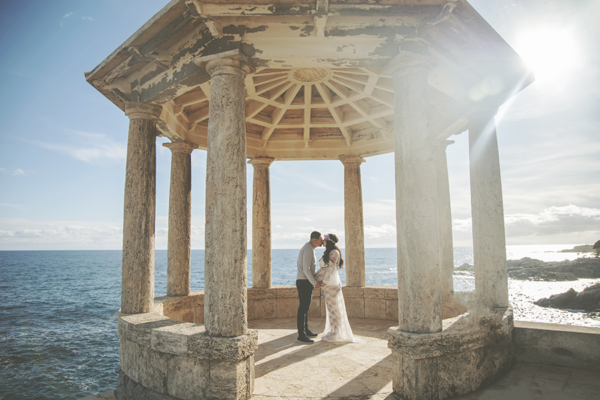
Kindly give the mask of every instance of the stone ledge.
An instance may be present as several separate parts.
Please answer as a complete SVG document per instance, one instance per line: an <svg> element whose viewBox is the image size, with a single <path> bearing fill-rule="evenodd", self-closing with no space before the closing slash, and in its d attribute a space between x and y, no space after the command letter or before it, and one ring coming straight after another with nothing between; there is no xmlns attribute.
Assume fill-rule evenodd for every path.
<svg viewBox="0 0 600 400"><path fill-rule="evenodd" d="M493 313L480 317L476 317L466 314L444 321L445 328L441 332L429 333L414 333L401 331L398 327L392 327L388 329L389 340L388 348L398 351L412 359L423 359L443 356L455 353L459 353L491 345L510 343L513 324L512 309L498 309Z"/></svg>
<svg viewBox="0 0 600 400"><path fill-rule="evenodd" d="M146 347L158 352L175 355L183 355L194 358L238 362L253 354L257 348L257 331L251 330L245 335L234 337L212 337L207 334L204 325L182 322L173 320L156 313L132 314L125 314L119 313L118 324L118 332L122 338Z"/></svg>
<svg viewBox="0 0 600 400"><path fill-rule="evenodd" d="M586 369L600 371L600 329L596 328L520 321L516 321L512 337L514 345L517 350L517 359L521 362L548 364L562 367Z"/></svg>
<svg viewBox="0 0 600 400"><path fill-rule="evenodd" d="M249 330L247 334L235 337L213 337L205 333L193 336L188 339L188 356L204 359L217 360L222 360L232 362L238 362L245 359L256 351L258 344L258 334L256 330Z"/></svg>

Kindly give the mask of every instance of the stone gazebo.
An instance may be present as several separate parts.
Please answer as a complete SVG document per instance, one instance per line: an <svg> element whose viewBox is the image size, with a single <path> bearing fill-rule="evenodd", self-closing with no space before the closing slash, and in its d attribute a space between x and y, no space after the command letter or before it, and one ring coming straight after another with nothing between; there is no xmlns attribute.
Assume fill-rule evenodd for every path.
<svg viewBox="0 0 600 400"><path fill-rule="evenodd" d="M421 0L373 1L248 2L173 0L90 73L85 79L130 117L126 172L121 312L119 316L120 370L117 398L126 399L154 395L177 399L252 397L257 332L248 329L248 320L296 316L296 289L271 286L270 164L282 160L340 160L344 166L347 286L343 289L350 317L398 320L398 327L389 330L394 366L393 390L404 399L440 399L474 390L498 377L515 363L511 350L512 315L508 298L501 180L494 117L500 105L532 81L518 56L466 1ZM360 166L365 158L395 151L398 270L398 289L365 286L364 238ZM476 292L472 302L459 302L452 285L453 259L449 189L445 151L449 136L469 130ZM154 298L155 153L156 136L167 136L172 154L169 214L167 298ZM207 152L205 255L205 291L190 293L191 153L195 148ZM252 210L252 288L247 288L246 162L254 167ZM320 291L315 291L311 315L326 315Z"/></svg>

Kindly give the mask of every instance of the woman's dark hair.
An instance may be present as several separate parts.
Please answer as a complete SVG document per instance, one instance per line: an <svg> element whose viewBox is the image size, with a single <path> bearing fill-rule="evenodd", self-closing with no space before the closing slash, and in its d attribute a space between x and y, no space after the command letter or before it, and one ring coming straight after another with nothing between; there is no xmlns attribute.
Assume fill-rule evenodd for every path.
<svg viewBox="0 0 600 400"><path fill-rule="evenodd" d="M338 251L340 255L340 268L343 264L343 260L340 249L338 248L336 244L338 241L338 237L334 234L329 234L325 236L327 236L326 245L326 249L323 256L323 259L326 265L329 263L330 259L330 254L332 250L338 250Z"/></svg>

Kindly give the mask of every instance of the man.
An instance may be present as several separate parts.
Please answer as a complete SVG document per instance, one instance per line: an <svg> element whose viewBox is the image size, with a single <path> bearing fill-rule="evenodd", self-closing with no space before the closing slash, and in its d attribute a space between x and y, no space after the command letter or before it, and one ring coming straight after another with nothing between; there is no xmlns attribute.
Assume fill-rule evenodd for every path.
<svg viewBox="0 0 600 400"><path fill-rule="evenodd" d="M320 232L315 231L310 234L310 241L305 244L301 249L298 257L297 266L297 279L296 284L298 292L299 302L297 317L298 341L305 343L315 343L311 338L318 335L308 330L307 319L307 314L311 304L313 288L318 288L323 286L315 280L316 266L316 257L314 249L323 245L323 239Z"/></svg>

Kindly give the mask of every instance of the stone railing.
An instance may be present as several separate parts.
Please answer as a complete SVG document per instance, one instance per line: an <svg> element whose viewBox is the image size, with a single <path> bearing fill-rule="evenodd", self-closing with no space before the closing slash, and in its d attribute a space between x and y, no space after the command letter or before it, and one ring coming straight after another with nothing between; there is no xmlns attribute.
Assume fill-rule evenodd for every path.
<svg viewBox="0 0 600 400"><path fill-rule="evenodd" d="M120 367L116 398L140 400L154 398L167 400L207 398L247 398L252 392L252 382L241 380L235 371L241 369L254 369L254 353L257 347L257 332L249 329L248 334L233 338L212 337L207 334L204 325L177 321L154 312L138 314L119 314L118 323L118 330L120 337Z"/></svg>
<svg viewBox="0 0 600 400"><path fill-rule="evenodd" d="M397 287L383 287L369 286L367 287L343 287L343 292L349 317L375 319L398 320L398 306ZM279 286L266 289L248 288L248 320L287 318L296 318L298 305L298 294L295 286ZM155 311L173 320L202 324L204 320L204 291L199 291L183 297L161 297L155 298ZM326 309L322 288L314 291L311 306L308 315L312 317L325 317Z"/></svg>
<svg viewBox="0 0 600 400"><path fill-rule="evenodd" d="M398 291L396 287L374 286L364 287L342 287L348 316L355 318L377 319L398 321ZM279 286L266 289L248 288L248 320L265 319L290 318L296 317L298 306L298 294L295 286ZM161 297L155 298L155 311L173 320L204 324L204 291L199 291L183 297ZM310 310L308 315L312 317L325 317L326 311L323 289L313 290L313 296ZM466 308L457 300L452 304L443 304L443 318L450 318L466 312Z"/></svg>

